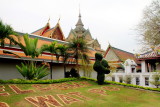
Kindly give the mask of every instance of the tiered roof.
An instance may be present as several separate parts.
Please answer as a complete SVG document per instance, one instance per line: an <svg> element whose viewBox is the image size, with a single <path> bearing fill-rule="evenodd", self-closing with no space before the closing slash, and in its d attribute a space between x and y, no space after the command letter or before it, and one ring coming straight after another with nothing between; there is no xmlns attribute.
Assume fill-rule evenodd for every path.
<svg viewBox="0 0 160 107"><path fill-rule="evenodd" d="M61 29L59 22L57 23L55 27L50 28L50 26L49 21L45 26L40 29L37 30L31 33L32 34L46 37L54 39L56 39L64 41L65 39L64 35Z"/></svg>
<svg viewBox="0 0 160 107"><path fill-rule="evenodd" d="M42 28L37 30L30 34L29 35L30 38L38 38L38 42L37 46L39 49L42 45L47 44L49 45L50 44L55 41L58 43L56 44L68 44L68 42L66 42L64 37L63 33L59 24L59 22L57 23L55 27L51 28L50 27L49 21L46 25L47 26L42 27ZM30 60L30 57L25 56L24 52L17 46L16 45L11 47L9 46L9 42L10 43L8 39L5 39L5 46L4 48L0 47L0 58L18 59L25 60ZM34 60L44 61L45 59L45 61L50 62L51 60L51 54L47 52L42 52L44 53ZM88 52L87 53L88 56L90 57L91 63L94 63L94 58L95 60L94 56L96 52L94 49L90 48ZM17 32L20 36L19 35L20 41L23 45L24 43L24 41L22 37L23 37L24 33L18 32ZM4 51L7 51L12 52L20 56L22 58L19 58L15 55L2 52ZM54 55L53 60L55 62L56 62L56 58ZM62 58L60 58L60 63L62 60ZM14 37L16 36L12 35L10 36ZM18 38L14 38L17 40L18 42ZM73 58L69 58L72 59L73 61Z"/></svg>
<svg viewBox="0 0 160 107"><path fill-rule="evenodd" d="M138 60L142 60L153 59L160 59L160 45L159 45L155 47L154 50L147 52L143 54L138 55L137 58Z"/></svg>
<svg viewBox="0 0 160 107"><path fill-rule="evenodd" d="M132 59L132 60L136 61L136 59L133 53L128 52L117 48L113 47L110 45L109 45L104 55L104 57L106 57L110 49L111 50L116 54L116 55L119 59L119 61L123 62L128 59Z"/></svg>
<svg viewBox="0 0 160 107"><path fill-rule="evenodd" d="M25 56L24 52L17 46L16 45L11 47L9 45L10 43L8 39L6 39L5 41L5 45L4 49L3 47L0 47L0 58L18 59L23 60L30 60L31 58L27 56ZM33 35L34 34L29 34L29 37L32 38L38 38L38 42L37 47L39 48L44 44L48 44L48 45L55 41L59 44L68 44L68 42L63 41L54 39L41 36ZM42 52L44 53L37 58L34 59L38 61L43 61L50 62L52 58L50 53L48 52ZM93 49L89 49L89 51L87 53L88 57L89 56L91 63L94 63L94 58L95 60L94 56L95 52ZM21 36L19 37L21 41L20 41L23 45L24 43L24 41L22 37L23 37L24 33L18 32L17 33ZM4 53L3 51L6 51L14 53L18 55L19 57L20 55L20 58L13 54ZM54 55L53 60L56 64L57 60L56 62L56 58ZM59 61L60 61L61 63L62 59L61 57ZM73 62L73 58L69 58L72 59ZM13 37L15 36L13 35L12 35Z"/></svg>
<svg viewBox="0 0 160 107"><path fill-rule="evenodd" d="M93 39L89 30L90 29L86 29L85 30L84 25L82 22L81 18L81 14L79 12L79 16L77 17L79 17L77 22L75 26L77 26L75 28L70 30L70 32L67 38L66 37L66 41L70 41L74 38L79 37L84 39L87 43L88 47L91 47L96 50L96 51L104 54L104 50L101 49L101 45L99 43L97 39Z"/></svg>
<svg viewBox="0 0 160 107"><path fill-rule="evenodd" d="M137 64L141 64L140 63L135 57L134 54L131 53L117 48L113 47L110 45L109 45L104 55L104 57L109 63L111 65L117 68L123 68L123 63L128 59L134 60Z"/></svg>

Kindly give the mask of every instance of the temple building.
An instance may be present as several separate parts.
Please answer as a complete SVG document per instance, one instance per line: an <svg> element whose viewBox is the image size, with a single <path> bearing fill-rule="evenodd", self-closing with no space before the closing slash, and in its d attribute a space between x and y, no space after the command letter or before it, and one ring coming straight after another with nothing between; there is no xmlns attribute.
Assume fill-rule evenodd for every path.
<svg viewBox="0 0 160 107"><path fill-rule="evenodd" d="M139 78L139 82L141 86L157 88L160 87L160 85L156 82L159 82L160 80L160 72L159 74L160 70L160 44L156 46L155 46L153 50L151 51L149 51L145 53L136 55L137 59L138 60L140 61L142 66L141 65L142 72L138 74L140 75L136 77ZM153 83L155 84L152 84Z"/></svg>
<svg viewBox="0 0 160 107"><path fill-rule="evenodd" d="M143 54L137 54L135 55L131 53L114 47L110 45L109 45L106 51L104 58L108 61L109 65L116 68L116 71L111 74L110 76L106 77L106 80L119 82L124 83L137 85L145 87L150 87L154 88L158 87L151 83L155 81L155 75L160 75L159 72L155 72L160 70L160 45L156 46L154 49L154 50L147 52ZM160 77L159 80L160 82Z"/></svg>
<svg viewBox="0 0 160 107"><path fill-rule="evenodd" d="M65 38L59 23L59 20L55 27L53 27L51 28L48 20L48 23L43 27L31 33L32 34L45 37L59 40L65 41Z"/></svg>
<svg viewBox="0 0 160 107"><path fill-rule="evenodd" d="M104 55L104 59L106 59L108 61L109 65L114 67L115 69L116 67L117 72L125 72L125 66L124 64L127 59L133 60L132 61L137 64L133 64L137 66L132 66L135 68L132 68L132 72L134 70L135 72L139 72L140 68L140 63L136 58L133 53L128 52L114 47L109 44L109 45Z"/></svg>
<svg viewBox="0 0 160 107"><path fill-rule="evenodd" d="M0 46L0 79L5 80L19 78L23 78L16 68L16 65L21 65L22 62L31 60L31 57L26 56L22 49L17 45L14 45L10 46L10 43L8 39L5 39L5 46L3 47ZM52 43L52 42L56 42L58 44L67 44L69 43L65 41L65 37L60 26L59 21L54 27L50 27L49 21L45 26L37 30L32 33L28 34L29 38L35 39L33 38L38 38L37 48L39 48L43 45L46 44L48 45ZM52 75L53 78L52 79L57 79L64 78L63 60L62 56L59 60L59 62L57 62L56 56L54 53L53 57L52 57L50 52L43 52L40 56L33 59L38 62L37 63L37 64L48 63L52 63L52 68L51 68L53 72ZM89 48L87 54L89 57L91 65L92 64L94 63L95 57L94 59L95 50L91 48ZM71 71L69 70L73 67L75 67L75 59L74 61L72 57L67 60L71 60L73 61L68 61L66 67L66 71ZM26 33L18 32L16 33L19 35L19 39L21 43L25 45L25 41L23 37L25 34ZM51 74L49 74L49 75L44 78L47 79L51 79L50 76L51 78ZM80 74L82 77L83 73L83 72L80 68ZM15 35L9 35L14 37L18 42L18 38L16 38ZM8 52L9 52L11 52L15 54L9 54ZM6 51L7 51L7 53L5 52ZM17 57L18 56L20 57Z"/></svg>
<svg viewBox="0 0 160 107"><path fill-rule="evenodd" d="M101 49L101 46L97 39L92 38L92 36L89 30L90 29L86 29L85 30L84 25L82 22L81 18L81 14L79 12L79 17L78 21L75 26L76 26L75 29L71 29L69 34L67 38L66 37L66 41L70 41L74 38L78 38L76 37L81 38L83 38L87 43L88 47L90 47L94 49L98 52L104 54L104 50Z"/></svg>

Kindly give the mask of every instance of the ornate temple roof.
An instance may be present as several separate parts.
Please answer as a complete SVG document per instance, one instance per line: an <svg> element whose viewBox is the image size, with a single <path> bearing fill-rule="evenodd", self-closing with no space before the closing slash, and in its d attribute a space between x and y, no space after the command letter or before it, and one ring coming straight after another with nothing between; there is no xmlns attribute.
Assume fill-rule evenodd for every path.
<svg viewBox="0 0 160 107"><path fill-rule="evenodd" d="M160 45L159 45L155 47L154 50L147 52L143 54L137 55L137 59L140 60L154 59L160 59Z"/></svg>
<svg viewBox="0 0 160 107"><path fill-rule="evenodd" d="M55 27L50 28L50 26L49 21L45 26L31 33L32 34L46 37L55 39L62 40L64 41L65 39L64 35L61 29L59 22L57 23Z"/></svg>
<svg viewBox="0 0 160 107"><path fill-rule="evenodd" d="M81 15L80 12L78 17L79 17L77 24L75 26L77 27L73 30L77 33L83 33L87 30L83 27L85 25L83 24L81 19Z"/></svg>
<svg viewBox="0 0 160 107"><path fill-rule="evenodd" d="M82 26L83 27L84 26L81 19L81 14L79 12L79 17L78 21L76 25L76 28L78 26Z"/></svg>
<svg viewBox="0 0 160 107"><path fill-rule="evenodd" d="M5 47L0 47L0 58L16 59L23 60L30 60L31 58L27 56L26 57L24 53L19 47L19 46L15 45L14 44L11 48L9 44L10 44L9 40L7 39L5 39ZM68 44L68 42L60 40L49 38L42 36L40 36L32 34L28 34L30 38L38 38L38 41L37 48L39 48L43 45L46 44L48 45L55 41L56 43L61 44ZM50 62L51 60L52 58L54 62L57 63L55 55L53 56L55 57L51 57L51 53L47 52L43 52L43 54L39 56L40 57L33 59L39 61L43 61ZM87 53L87 54L89 57L92 64L94 63L94 54L96 53L93 49L89 49ZM24 33L18 32L17 32L19 35L20 42L24 45L25 45L23 37L23 35L25 35ZM12 54L4 53L3 51L13 52L14 53L21 57L22 58L19 58L16 56ZM62 58L60 58L59 62L60 61L61 64ZM18 38L14 38L16 39L17 42L18 40ZM12 35L10 35L14 37L16 36ZM72 59L71 57L70 59Z"/></svg>
<svg viewBox="0 0 160 107"><path fill-rule="evenodd" d="M45 26L31 33L32 34L38 35L41 36L48 30L50 29L50 26L49 21Z"/></svg>
<svg viewBox="0 0 160 107"><path fill-rule="evenodd" d="M128 52L117 48L113 47L110 45L109 45L104 55L104 58L107 56L109 51L112 50L114 53L118 58L120 62L124 62L125 60L130 59L134 60L136 63L141 63L138 61L137 60L133 53Z"/></svg>

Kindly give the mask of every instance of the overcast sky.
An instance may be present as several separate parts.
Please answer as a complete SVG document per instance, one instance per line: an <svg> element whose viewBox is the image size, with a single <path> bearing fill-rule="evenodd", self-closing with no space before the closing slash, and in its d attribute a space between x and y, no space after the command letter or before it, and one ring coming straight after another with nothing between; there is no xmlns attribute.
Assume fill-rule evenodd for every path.
<svg viewBox="0 0 160 107"><path fill-rule="evenodd" d="M50 23L51 27L54 27L58 21L60 16L60 24L65 37L67 37L71 28L75 28L75 24L76 24L78 20L79 8L79 4L82 17L82 21L86 29L90 28L89 29L93 38L97 38L101 45L102 49L106 50L108 46L108 43L117 48L127 51L135 53L135 51L138 51L138 44L136 39L138 35L135 30L134 30L142 17L143 10L146 6L150 4L152 0L0 0L0 19L4 22L10 25L17 31L26 33L30 33L46 25L46 24L50 16Z"/></svg>

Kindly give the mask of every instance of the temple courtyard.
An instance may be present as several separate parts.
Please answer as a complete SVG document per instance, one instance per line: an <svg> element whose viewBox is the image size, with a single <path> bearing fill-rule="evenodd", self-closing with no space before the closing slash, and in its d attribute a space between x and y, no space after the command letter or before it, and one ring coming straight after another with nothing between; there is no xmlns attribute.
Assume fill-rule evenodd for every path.
<svg viewBox="0 0 160 107"><path fill-rule="evenodd" d="M94 81L80 80L76 80L72 81L66 82L47 84L0 84L0 107L50 107L54 106L61 107L61 106L66 107L106 107L154 107L159 107L160 105L160 93L158 92L149 91L145 90L126 87L118 85L109 84L99 85Z"/></svg>

